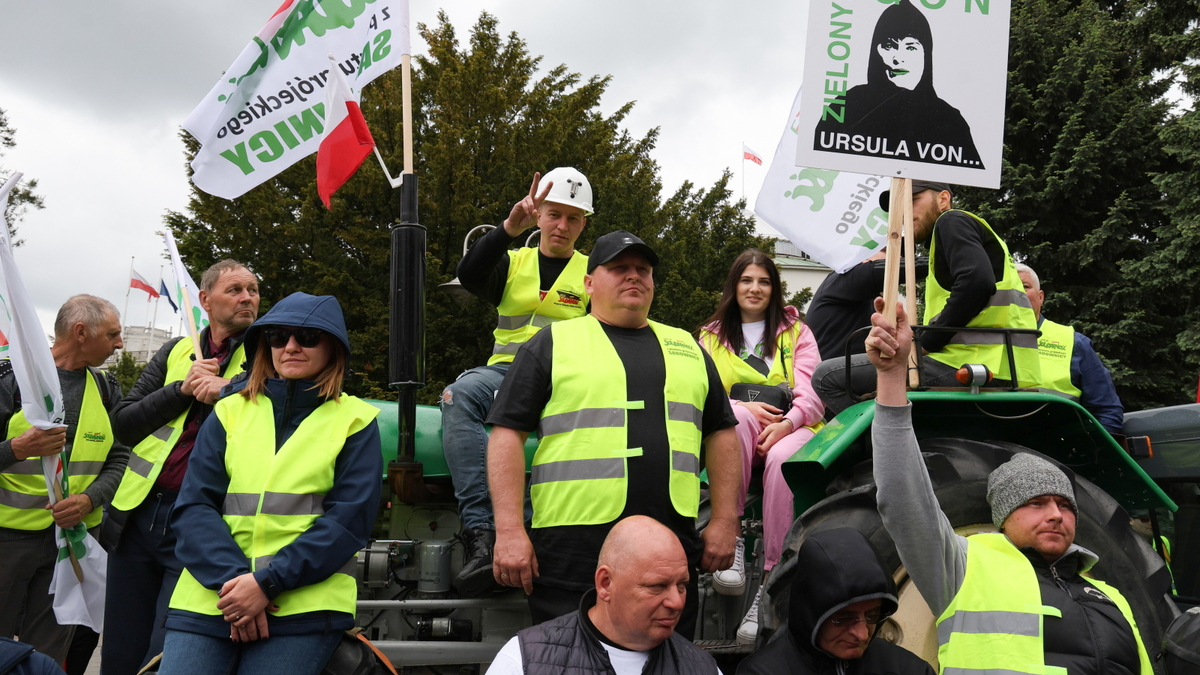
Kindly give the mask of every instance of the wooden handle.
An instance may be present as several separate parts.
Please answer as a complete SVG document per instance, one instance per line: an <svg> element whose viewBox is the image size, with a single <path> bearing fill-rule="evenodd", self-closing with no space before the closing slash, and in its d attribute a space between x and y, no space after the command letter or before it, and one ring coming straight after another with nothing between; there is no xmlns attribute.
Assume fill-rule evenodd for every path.
<svg viewBox="0 0 1200 675"><path fill-rule="evenodd" d="M69 558L76 577L79 583L83 584L83 572L80 564L76 556L70 541L64 536L64 540L66 541ZM54 490L56 501L62 501L64 497L60 484L56 480L54 483Z"/></svg>

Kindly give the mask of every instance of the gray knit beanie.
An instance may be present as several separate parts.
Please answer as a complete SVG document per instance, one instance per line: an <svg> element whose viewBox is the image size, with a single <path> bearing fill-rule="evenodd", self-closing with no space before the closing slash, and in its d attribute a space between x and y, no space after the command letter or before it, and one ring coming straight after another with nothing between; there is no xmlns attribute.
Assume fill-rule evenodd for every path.
<svg viewBox="0 0 1200 675"><path fill-rule="evenodd" d="M1000 530L1004 522L1012 512L1029 500L1042 495L1057 495L1069 500L1072 509L1077 515L1078 507L1072 486L1066 475L1057 467L1044 459L1028 453L1019 453L991 472L988 481L987 499L992 511L993 524Z"/></svg>

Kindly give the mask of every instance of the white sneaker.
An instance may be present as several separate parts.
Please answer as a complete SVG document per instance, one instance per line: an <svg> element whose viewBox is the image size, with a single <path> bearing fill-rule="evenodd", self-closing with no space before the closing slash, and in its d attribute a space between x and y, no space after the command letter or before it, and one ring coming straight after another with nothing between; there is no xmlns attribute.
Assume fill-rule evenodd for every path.
<svg viewBox="0 0 1200 675"><path fill-rule="evenodd" d="M720 594L730 596L739 596L743 594L746 584L745 559L745 546L743 538L737 537L733 564L730 568L716 572L712 579L714 591Z"/></svg>
<svg viewBox="0 0 1200 675"><path fill-rule="evenodd" d="M759 627L758 618L760 601L762 597L762 587L760 587L754 598L753 602L749 610L743 619L736 635L738 643L744 645L753 645L756 641Z"/></svg>

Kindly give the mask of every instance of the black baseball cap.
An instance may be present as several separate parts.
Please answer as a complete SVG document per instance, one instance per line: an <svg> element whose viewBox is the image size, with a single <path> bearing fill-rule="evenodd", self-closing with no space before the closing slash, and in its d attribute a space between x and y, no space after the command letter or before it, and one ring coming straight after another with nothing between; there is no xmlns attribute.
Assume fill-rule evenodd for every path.
<svg viewBox="0 0 1200 675"><path fill-rule="evenodd" d="M931 189L940 192L945 191L950 192L953 197L953 191L948 183L917 180L912 181L912 193L914 196L922 191ZM880 194L879 201L880 207L883 211L888 212L890 207L890 190L885 190Z"/></svg>
<svg viewBox="0 0 1200 675"><path fill-rule="evenodd" d="M618 256L626 250L632 249L640 253L650 262L651 266L657 266L659 259L657 254L642 239L627 231L619 230L603 235L598 239L589 256L587 271L589 275L597 266L605 264Z"/></svg>

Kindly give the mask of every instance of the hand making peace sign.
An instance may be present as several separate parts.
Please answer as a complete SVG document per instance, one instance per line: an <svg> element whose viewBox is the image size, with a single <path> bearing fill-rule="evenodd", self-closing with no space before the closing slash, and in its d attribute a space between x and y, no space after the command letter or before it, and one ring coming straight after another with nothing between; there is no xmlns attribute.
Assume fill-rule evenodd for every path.
<svg viewBox="0 0 1200 675"><path fill-rule="evenodd" d="M552 181L547 183L539 195L538 191L541 174L535 171L528 195L514 205L508 217L502 225L509 236L514 238L538 222L538 209L548 195L553 185Z"/></svg>

